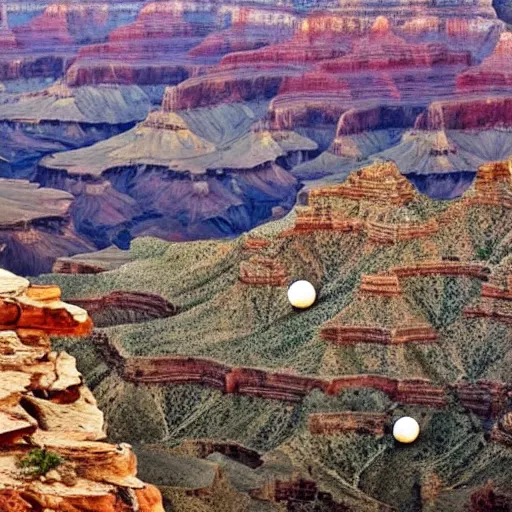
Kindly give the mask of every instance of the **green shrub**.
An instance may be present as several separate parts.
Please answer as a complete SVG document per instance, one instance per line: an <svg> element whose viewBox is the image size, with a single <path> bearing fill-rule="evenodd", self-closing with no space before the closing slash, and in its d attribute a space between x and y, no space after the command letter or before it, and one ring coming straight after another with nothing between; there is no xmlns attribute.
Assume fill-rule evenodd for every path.
<svg viewBox="0 0 512 512"><path fill-rule="evenodd" d="M38 476L44 476L51 470L56 468L61 465L64 461L57 453L38 448L32 450L24 457L20 459L18 463L19 467L25 470L30 474Z"/></svg>

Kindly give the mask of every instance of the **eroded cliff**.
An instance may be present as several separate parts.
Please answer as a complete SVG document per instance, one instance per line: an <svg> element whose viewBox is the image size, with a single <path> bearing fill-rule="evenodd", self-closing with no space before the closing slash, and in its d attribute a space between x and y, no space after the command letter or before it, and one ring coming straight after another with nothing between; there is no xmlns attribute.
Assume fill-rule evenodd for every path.
<svg viewBox="0 0 512 512"><path fill-rule="evenodd" d="M103 416L76 367L74 358L63 352L58 353L51 350L50 335L85 336L92 330L92 323L85 310L60 301L59 287L45 286L31 286L29 282L1 269L0 274L0 361L2 380L0 399L0 443L2 447L0 458L0 506L4 512L38 510L109 511L134 510L157 512L163 511L160 495L154 487L143 484L136 476L136 460L128 444L111 445L102 441L106 436Z"/></svg>

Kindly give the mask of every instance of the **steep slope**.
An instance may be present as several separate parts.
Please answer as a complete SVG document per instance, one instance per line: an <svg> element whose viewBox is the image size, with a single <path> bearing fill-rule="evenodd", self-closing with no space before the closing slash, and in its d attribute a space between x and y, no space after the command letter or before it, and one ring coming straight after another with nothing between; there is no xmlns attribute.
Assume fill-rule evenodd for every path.
<svg viewBox="0 0 512 512"><path fill-rule="evenodd" d="M62 191L46 188L42 188L23 180L10 180L0 179L0 263L2 267L26 275L36 275L50 270L56 258L65 255L70 255L90 250L92 246L86 241L75 234L70 219L69 210L74 196Z"/></svg>
<svg viewBox="0 0 512 512"><path fill-rule="evenodd" d="M293 162L305 158L318 147L313 141L292 132L271 132L259 130L253 126L263 112L264 106L236 104L179 113L169 112L164 104L163 108L150 114L145 121L125 133L84 149L51 155L41 161L36 179L42 184L67 190L77 196L73 209L73 217L78 231L90 237L96 231L95 243L102 248L113 242L124 247L134 236L151 235L170 240L183 240L231 236L248 230L267 219L280 216L292 207L298 186L297 182L286 170ZM108 213L113 207L119 215Z"/></svg>
<svg viewBox="0 0 512 512"><path fill-rule="evenodd" d="M511 322L507 302L510 206L510 172L508 162L482 166L475 182L461 199L451 202L431 200L419 194L392 163L381 162L351 174L346 183L309 191L307 204L279 222L264 226L233 242L201 242L169 245L152 239L135 241L132 250L133 260L116 271L93 275L53 275L69 298L87 298L95 290L157 293L180 308L176 316L97 330L84 354L84 343L76 351L95 384L94 391L106 408L114 433L130 438L135 444L151 442L174 449L186 438L205 438L237 442L264 453L267 478L281 481L284 466L349 510L450 510L464 510L491 478L498 494L504 492L512 467L509 415ZM286 299L286 285L299 277L312 281L319 293L318 302L308 311L295 312ZM393 421L404 414L418 418L422 431L419 441L409 449L395 445L389 432ZM404 486L399 490L386 477L388 467L407 469ZM301 484L305 502L319 506L320 495ZM158 472L159 485L176 489L180 486ZM139 419L127 424L122 411L128 409ZM241 479L247 489L256 484L249 474ZM151 433L138 428L141 419L152 425ZM467 485L464 497L453 488ZM264 499L279 504L278 494ZM274 457L284 462L273 465Z"/></svg>

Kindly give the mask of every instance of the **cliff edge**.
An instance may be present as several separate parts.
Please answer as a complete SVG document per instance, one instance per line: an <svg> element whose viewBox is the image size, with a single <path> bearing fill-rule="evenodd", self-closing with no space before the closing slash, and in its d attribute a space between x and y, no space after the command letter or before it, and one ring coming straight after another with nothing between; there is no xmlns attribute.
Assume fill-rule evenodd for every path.
<svg viewBox="0 0 512 512"><path fill-rule="evenodd" d="M33 286L25 279L0 269L0 508L1 512L50 511L83 512L87 511L116 512L164 512L159 490L142 482L136 476L137 461L128 444L112 445L102 441L105 437L103 415L77 369L74 358L66 353L58 353L51 350L50 335L84 336L91 332L92 323L85 310L60 301L60 289L55 286Z"/></svg>

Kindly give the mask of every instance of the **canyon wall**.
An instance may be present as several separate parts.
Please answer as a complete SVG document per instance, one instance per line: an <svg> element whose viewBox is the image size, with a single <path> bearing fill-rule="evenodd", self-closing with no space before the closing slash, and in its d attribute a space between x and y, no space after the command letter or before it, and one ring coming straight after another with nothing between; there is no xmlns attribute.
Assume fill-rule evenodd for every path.
<svg viewBox="0 0 512 512"><path fill-rule="evenodd" d="M329 395L337 395L345 390L370 388L384 392L394 401L404 404L441 408L447 407L449 393L455 393L462 406L484 417L496 416L501 412L510 388L502 383L486 381L480 381L475 384L461 384L446 388L436 385L427 379L415 379L401 380L379 375L355 375L330 378L306 376L291 373L273 372L261 369L244 367L233 367L213 360L194 357L171 356L165 357L131 357L117 344L109 340L105 334L98 332L91 339L101 352L105 360L111 367L116 369L124 379L134 382L165 385L199 384L226 392L297 403L316 388ZM325 427L317 426L321 430Z"/></svg>
<svg viewBox="0 0 512 512"><path fill-rule="evenodd" d="M74 358L63 352L58 353L51 350L50 335L69 336L86 336L92 331L92 323L86 312L80 308L60 301L60 288L53 286L31 286L28 280L0 269L0 360L2 391L0 398L0 439L2 446L0 457L0 509L7 511L27 512L34 509L73 510L84 512L121 512L128 509L143 512L163 512L162 499L158 490L141 482L136 475L136 460L128 444L111 445L103 441L106 437L103 416L76 367ZM58 462L51 470L36 466L31 468L29 461L25 472L20 465L20 461L28 461L39 451L44 454L53 454Z"/></svg>

